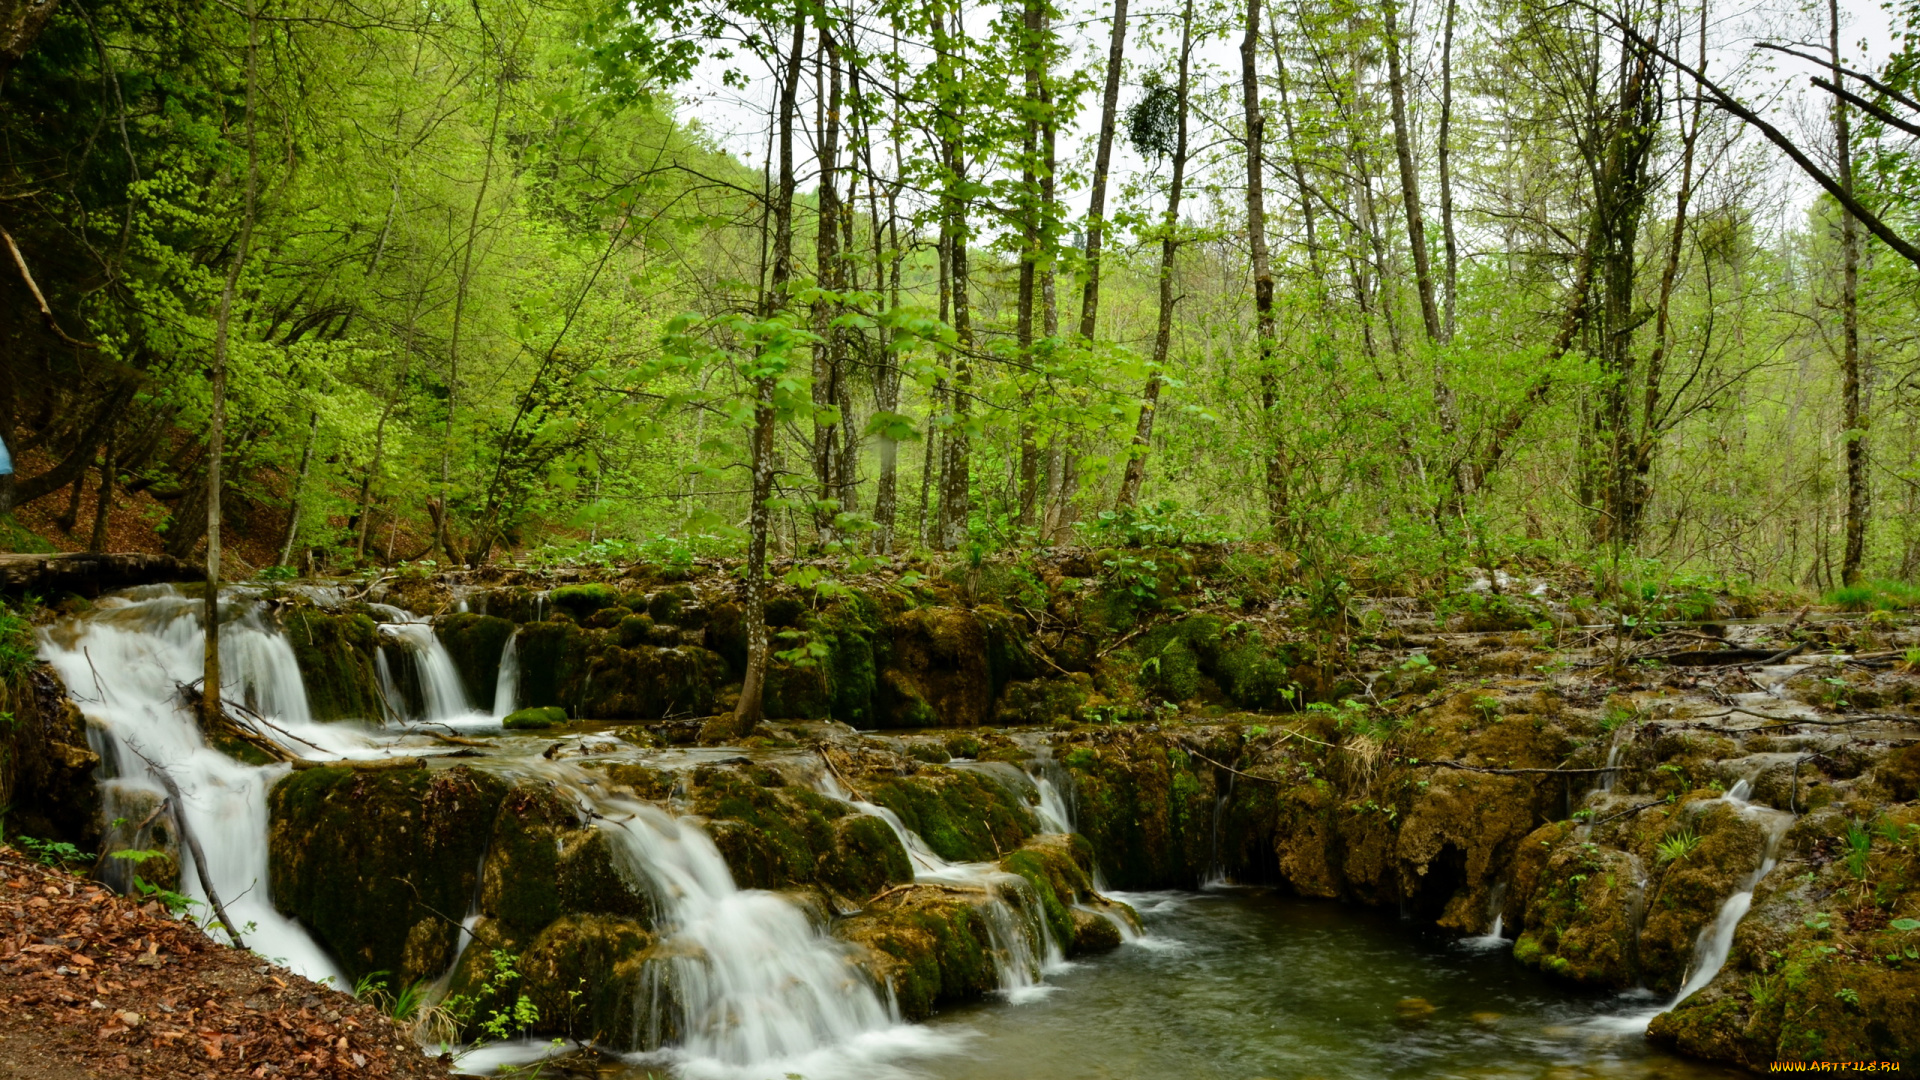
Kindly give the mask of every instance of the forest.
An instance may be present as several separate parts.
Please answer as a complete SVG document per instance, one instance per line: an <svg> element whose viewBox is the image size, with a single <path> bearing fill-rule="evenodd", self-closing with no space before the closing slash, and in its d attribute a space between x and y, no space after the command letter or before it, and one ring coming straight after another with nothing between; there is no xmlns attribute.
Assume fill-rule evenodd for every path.
<svg viewBox="0 0 1920 1080"><path fill-rule="evenodd" d="M1848 15L1833 2L1753 32L1740 12L1658 2L1248 0L1245 4L968 5L220 0L211 4L12 0L5 8L4 136L1 433L17 465L0 486L9 544L23 550L133 548L226 559L227 576L614 556L985 554L1076 541L1103 527L1190 540L1270 540L1312 568L1373 567L1378 578L1528 557L1592 567L1596 581L1736 580L1817 591L1920 573L1920 431L1911 405L1915 100L1910 10L1892 11L1894 48L1878 66L1850 58Z"/></svg>

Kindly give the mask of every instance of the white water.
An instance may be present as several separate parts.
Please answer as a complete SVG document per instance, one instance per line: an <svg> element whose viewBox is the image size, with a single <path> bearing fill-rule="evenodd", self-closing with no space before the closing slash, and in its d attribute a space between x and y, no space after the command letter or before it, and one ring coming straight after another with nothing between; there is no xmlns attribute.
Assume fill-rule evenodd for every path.
<svg viewBox="0 0 1920 1080"><path fill-rule="evenodd" d="M811 1077L868 1075L877 1058L945 1050L952 1041L924 1031L903 1029L897 1010L854 962L854 949L826 935L796 906L772 892L737 889L725 862L705 830L650 805L601 799L599 823L627 875L649 884L659 905L659 930L667 947L647 972L643 1008L635 1012L634 1043L654 1046L676 1031L677 1045L663 1054L688 1078L775 1078L797 1073Z"/></svg>
<svg viewBox="0 0 1920 1080"><path fill-rule="evenodd" d="M502 651L496 680L492 715L495 720L503 719L515 710L517 698L517 677L518 673L517 644L518 633L517 629L509 637Z"/></svg>
<svg viewBox="0 0 1920 1080"><path fill-rule="evenodd" d="M777 1080L797 1072L815 1080L870 1080L907 1075L892 1064L905 1058L952 1051L965 1036L901 1023L892 1002L853 961L854 951L812 924L802 910L775 893L738 890L718 850L699 825L648 805L601 800L598 821L630 876L652 887L671 956L650 968L634 1032L673 1030L676 1044L661 1053L685 1080ZM140 754L167 770L182 790L181 815L206 852L209 875L251 949L313 979L344 982L335 964L299 924L276 913L268 898L267 790L286 774L286 766L250 767L207 745L177 689L199 677L203 661L202 604L163 587L101 601L89 618L64 621L41 634L41 654L54 666L89 722L89 736L103 760L104 805L156 804L161 790ZM222 653L227 695L260 713L275 736L307 758L367 757L390 749L368 728L312 722L293 649L246 592L234 589L223 602ZM385 633L415 650L430 715L455 719L466 710L456 673L425 622L403 622ZM583 800L590 778L575 768L539 766ZM494 1054L530 1060L551 1052L551 1045L514 1044ZM183 892L204 900L190 861L183 872ZM384 692L395 690L383 663ZM484 1066L483 1053L463 1065Z"/></svg>
<svg viewBox="0 0 1920 1080"><path fill-rule="evenodd" d="M1732 805L1740 815L1757 818L1766 837L1761 862L1722 904L1713 921L1703 928L1696 939L1694 955L1689 965L1690 976L1671 1000L1660 1008L1640 1011L1606 1021L1604 1026L1629 1031L1644 1031L1656 1015L1673 1009L1713 981L1727 962L1738 925L1750 909L1755 888L1776 866L1779 843L1794 819L1794 814L1750 803L1751 785L1743 779L1717 801Z"/></svg>
<svg viewBox="0 0 1920 1080"><path fill-rule="evenodd" d="M285 773L285 766L262 768L246 765L207 745L192 714L182 705L177 688L200 679L204 661L203 604L166 587L100 601L97 613L85 621L66 621L42 632L39 651L60 675L88 722L89 739L103 760L101 785L108 808L139 791L163 797L153 768L165 768L181 789L183 805L174 808L205 853L209 878L248 945L257 952L315 980L341 977L336 966L297 923L277 913L268 896L266 790ZM225 694L246 704L300 743L299 750L308 756L334 756L325 748L340 744L340 735L311 721L297 664L287 640L262 622L249 598L235 597L223 602L221 655ZM189 854L182 849L182 892L204 903L205 897Z"/></svg>
<svg viewBox="0 0 1920 1080"><path fill-rule="evenodd" d="M981 912L987 924L999 991L1017 1004L1052 992L1044 982L1046 973L1066 969L1064 945L1053 936L1032 886L1022 877L999 868L996 863L952 863L939 856L889 808L853 798L830 774L819 779L822 792L886 823L906 847L916 883L941 884L982 894Z"/></svg>
<svg viewBox="0 0 1920 1080"><path fill-rule="evenodd" d="M410 653L422 694L424 709L418 720L441 723L473 720L479 716L468 701L459 673L449 654L427 621L410 618L406 620L379 624L382 635Z"/></svg>

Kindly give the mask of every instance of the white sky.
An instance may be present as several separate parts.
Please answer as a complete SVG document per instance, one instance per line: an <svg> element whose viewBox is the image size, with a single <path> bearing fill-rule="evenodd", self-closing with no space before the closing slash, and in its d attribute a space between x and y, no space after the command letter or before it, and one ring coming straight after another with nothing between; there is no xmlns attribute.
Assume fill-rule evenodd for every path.
<svg viewBox="0 0 1920 1080"><path fill-rule="evenodd" d="M1709 7L1710 73L1725 86L1730 78L1744 102L1761 107L1773 124L1796 136L1815 135L1809 125L1821 123L1825 103L1813 97L1806 78L1818 70L1814 64L1754 49L1756 42L1803 43L1816 53L1825 51L1827 14L1825 2L1766 1L1715 4ZM725 63L709 60L679 92L681 118L698 121L720 145L757 168L767 152L767 115L775 84L748 56ZM1842 46L1848 66L1871 73L1879 71L1893 48L1889 14L1874 0L1841 0ZM1109 0L1063 0L1061 26L1073 44L1074 63L1087 65L1098 74L1107 47ZM1140 61L1154 56L1146 37L1155 24L1168 36L1178 11L1177 0L1134 0L1127 45L1129 72L1121 94L1121 110L1139 98ZM1195 67L1200 80L1238 84L1238 30L1196 44ZM1756 135L1748 135L1748 145L1778 160L1782 169L1771 179L1783 214L1802 213L1818 189ZM1438 69L1437 0L1411 0L1404 20L1419 33L1408 62L1434 73ZM1076 126L1060 134L1059 151L1065 160L1090 145L1098 123L1098 86L1083 100ZM809 148L813 115L811 75L803 80L796 149L802 190L811 186L814 167ZM1110 211L1125 180L1146 167L1121 137L1116 143ZM983 4L967 13L966 24L975 38L989 34L995 8ZM745 89L724 86L720 75L731 65L754 77ZM1064 193L1074 212L1085 211L1085 191ZM1422 123L1432 124L1437 105L1424 100ZM1195 123L1195 142L1208 141L1202 125ZM1464 22L1473 0L1464 0L1460 17Z"/></svg>

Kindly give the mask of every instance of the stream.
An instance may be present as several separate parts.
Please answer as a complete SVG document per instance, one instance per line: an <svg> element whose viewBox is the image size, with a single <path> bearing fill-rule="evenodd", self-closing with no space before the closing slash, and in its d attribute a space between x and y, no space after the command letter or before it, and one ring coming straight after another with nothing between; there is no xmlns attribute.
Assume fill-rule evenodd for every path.
<svg viewBox="0 0 1920 1080"><path fill-rule="evenodd" d="M823 774L817 790L887 822L907 847L917 880L971 886L999 896L988 911L1001 990L977 1005L949 1010L922 1026L903 1023L889 993L853 976L849 950L777 893L739 889L700 822L655 806L608 799L587 771L541 752L556 743L545 735L496 738L481 768L543 779L595 814L630 878L648 883L659 900L663 935L678 946L670 976L633 1023L680 1034L665 1050L631 1058L624 1077L746 1078L988 1080L1014 1078L1499 1077L1713 1077L1736 1075L1661 1054L1641 1037L1653 1000L1577 994L1512 961L1500 938L1458 940L1384 913L1236 888L1124 896L1143 916L1145 933L1128 924L1117 953L1067 962L1024 881L990 864L946 863L886 809L854 800ZM184 816L205 845L209 873L257 950L314 979L342 979L332 957L268 899L266 793L287 766L250 767L207 745L176 691L199 674L201 605L165 587L133 591L44 633L40 644L89 721L108 818L144 814L161 796L151 770L166 767L185 790ZM223 594L228 694L247 703L305 757L339 759L446 749L403 729L408 720L495 733L515 690L503 675L493 710L471 709L431 624L394 608L383 612L380 678L390 717L358 725L314 722L292 650L253 592ZM1043 757L1028 768L956 762L1026 784L1044 830L1071 828L1064 774ZM734 750L647 751L587 732L581 752L669 764L739 754ZM388 649L410 653L425 712L406 717L387 665ZM1701 983L1716 973L1744 903L1703 936ZM470 1054L463 1064L474 1071L538 1057L551 1047L504 1045ZM185 874L182 889L203 899L196 876Z"/></svg>

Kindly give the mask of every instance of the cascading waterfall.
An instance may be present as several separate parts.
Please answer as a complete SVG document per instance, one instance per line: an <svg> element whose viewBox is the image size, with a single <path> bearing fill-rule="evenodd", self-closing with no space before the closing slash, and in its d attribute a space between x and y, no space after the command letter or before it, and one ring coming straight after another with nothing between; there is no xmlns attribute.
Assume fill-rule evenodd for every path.
<svg viewBox="0 0 1920 1080"><path fill-rule="evenodd" d="M435 633L431 623L409 616L406 621L382 623L378 626L383 635L409 651L419 682L425 709L419 720L441 723L493 718L477 716L468 700L463 683L450 655Z"/></svg>
<svg viewBox="0 0 1920 1080"><path fill-rule="evenodd" d="M1039 898L1028 881L991 863L951 863L937 854L889 808L854 798L830 775L820 777L820 791L886 823L907 850L916 882L945 884L979 891L987 898L982 908L995 961L998 987L1012 1001L1022 1001L1047 992L1043 975L1066 964L1063 944L1055 939L1045 919Z"/></svg>
<svg viewBox="0 0 1920 1080"><path fill-rule="evenodd" d="M90 743L103 760L101 787L107 809L137 801L153 807L165 796L153 770L166 769L181 789L182 804L172 810L202 846L210 879L251 949L317 981L341 976L335 964L297 923L279 914L268 898L267 789L285 773L285 766L257 767L241 763L207 744L179 689L200 679L204 663L203 603L168 587L155 587L100 601L91 618L64 621L42 632L39 651L61 677L87 721ZM340 743L340 735L310 720L303 683L289 642L264 622L253 596L237 590L223 594L221 648L225 695L242 702L303 744L302 752L326 754ZM188 852L181 851L183 892L206 902Z"/></svg>
<svg viewBox="0 0 1920 1080"><path fill-rule="evenodd" d="M1776 867L1779 843L1795 818L1791 813L1753 804L1747 800L1752 791L1749 781L1742 779L1722 798L1744 816L1759 818L1767 838L1761 863L1723 904L1712 923L1702 930L1696 942L1695 955L1690 965L1693 973L1666 1008L1672 1009L1712 981L1726 962L1738 924L1750 908L1755 887Z"/></svg>
<svg viewBox="0 0 1920 1080"><path fill-rule="evenodd" d="M655 806L589 797L592 779L579 768L536 762L529 765L590 804L625 873L654 892L665 950L647 969L651 995L642 995L634 1019L636 1033L672 1033L671 1046L661 1053L686 1080L773 1080L797 1073L823 1080L899 1076L891 1061L952 1050L962 1036L901 1023L891 998L854 963L855 951L811 923L802 909L775 893L738 889L714 842L696 821L676 818ZM101 600L90 615L61 622L41 632L40 651L63 679L88 721L89 737L103 761L103 804L109 809L157 806L164 795L151 770L165 768L181 789L180 818L203 846L213 884L252 950L312 979L343 984L340 969L298 923L280 915L269 901L267 792L288 767L247 765L208 745L178 689L200 677L203 661L202 604L166 586ZM228 697L244 701L307 758L367 757L385 753L390 741L355 725L314 723L292 648L248 589L223 591L221 653ZM384 631L398 645L414 652L430 714L468 714L454 668L425 621L409 620ZM1038 975L1027 935L1009 914L994 943ZM181 888L204 902L190 861ZM383 693L396 694L391 671L382 665ZM538 1056L551 1048L505 1047Z"/></svg>
<svg viewBox="0 0 1920 1080"><path fill-rule="evenodd" d="M518 630L509 636L503 648L496 679L492 715L495 720L503 719L515 710L517 699L518 668L517 651Z"/></svg>

